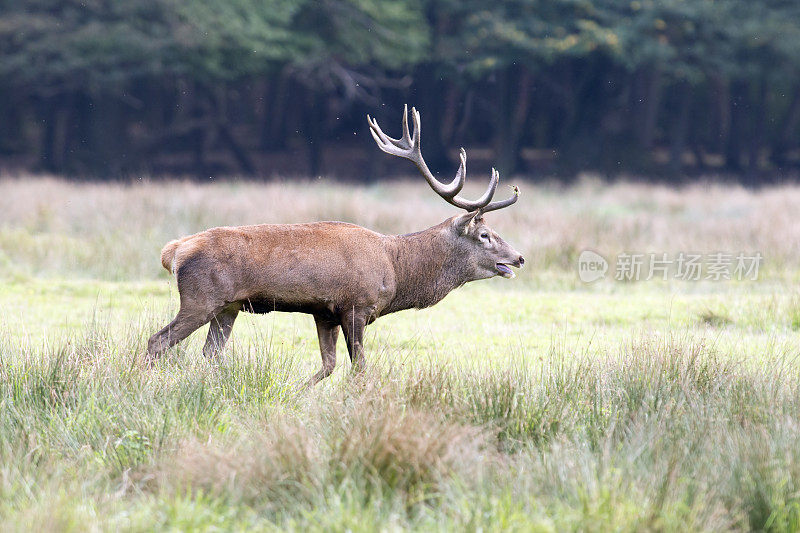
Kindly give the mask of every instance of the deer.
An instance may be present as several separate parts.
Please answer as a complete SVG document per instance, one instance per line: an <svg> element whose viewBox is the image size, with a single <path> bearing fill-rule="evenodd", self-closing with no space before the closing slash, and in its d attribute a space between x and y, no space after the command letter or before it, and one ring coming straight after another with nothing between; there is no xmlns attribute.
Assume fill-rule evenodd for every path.
<svg viewBox="0 0 800 533"><path fill-rule="evenodd" d="M493 167L487 191L475 201L460 197L466 178L466 151L460 149L460 164L454 178L448 183L440 182L429 169L421 154L420 113L412 107L413 136L409 131L407 106L403 108L402 135L398 140L387 136L372 117L367 115L370 132L381 151L413 162L430 187L446 202L465 211L427 229L403 235L384 235L345 221L217 227L166 243L161 253L162 266L176 277L181 306L173 320L149 339L146 360L151 364L170 348L207 323L209 328L202 354L216 359L227 342L238 313L300 312L314 316L323 367L305 383L309 387L330 376L336 366L336 347L340 329L344 334L353 372L361 373L366 365L363 342L366 326L382 316L402 310L427 308L441 301L448 293L468 282L495 277L515 278L511 267L521 268L525 258L486 224L484 214L513 205L521 193L516 185L510 198L493 202L500 175Z"/></svg>

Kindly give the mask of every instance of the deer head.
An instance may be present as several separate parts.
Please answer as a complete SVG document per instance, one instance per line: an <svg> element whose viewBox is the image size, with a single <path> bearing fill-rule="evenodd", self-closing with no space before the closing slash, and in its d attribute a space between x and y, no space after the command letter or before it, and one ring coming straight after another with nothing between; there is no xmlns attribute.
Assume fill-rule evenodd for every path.
<svg viewBox="0 0 800 533"><path fill-rule="evenodd" d="M430 171L421 154L421 133L419 112L412 107L413 136L409 130L406 105L402 122L402 137L398 139L388 137L371 117L367 116L371 133L381 151L412 161L434 191L447 202L468 212L452 217L445 227L449 244L460 258L465 282L498 276L512 279L515 275L509 266L520 267L524 264L524 258L485 223L484 213L510 206L516 202L520 193L519 188L513 185L513 195L505 200L491 202L499 182L499 174L493 167L489 184L484 194L476 200L469 200L458 196L466 180L466 153L463 147L460 151L460 165L453 180L447 184L438 181Z"/></svg>

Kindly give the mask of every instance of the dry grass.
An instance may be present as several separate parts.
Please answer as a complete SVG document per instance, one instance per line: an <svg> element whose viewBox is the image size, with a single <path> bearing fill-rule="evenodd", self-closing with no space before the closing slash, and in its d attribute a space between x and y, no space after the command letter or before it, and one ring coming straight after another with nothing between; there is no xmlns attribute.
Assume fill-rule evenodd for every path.
<svg viewBox="0 0 800 533"><path fill-rule="evenodd" d="M382 233L406 233L430 226L455 213L419 179L365 188L322 181L254 183L137 182L129 185L109 184L72 184L51 178L29 177L5 177L0 182L0 263L15 274L69 274L110 279L149 278L158 273L157 254L165 241L217 225L340 220L358 223ZM594 249L609 257L623 251L648 252L763 252L767 269L777 273L800 261L800 225L795 223L794 208L800 201L800 187L784 185L751 192L732 185L702 184L680 188L622 183L607 185L588 179L568 189L522 183L523 194L517 205L491 217L490 223L532 261L523 276L534 270L572 271L580 250Z"/></svg>
<svg viewBox="0 0 800 533"><path fill-rule="evenodd" d="M234 444L225 439L201 442L195 439L183 443L155 469L159 490L167 492L186 488L247 505L267 506L264 510L274 513L286 506L302 503L313 505L315 497L329 490L355 483L354 489L368 499L398 498L410 505L423 503L446 488L448 480L457 475L466 477L491 454L486 436L480 429L446 421L443 416L428 409L409 409L390 401L376 391L351 391L322 403L313 402L314 412L302 417L292 414L272 415L266 423L250 428Z"/></svg>

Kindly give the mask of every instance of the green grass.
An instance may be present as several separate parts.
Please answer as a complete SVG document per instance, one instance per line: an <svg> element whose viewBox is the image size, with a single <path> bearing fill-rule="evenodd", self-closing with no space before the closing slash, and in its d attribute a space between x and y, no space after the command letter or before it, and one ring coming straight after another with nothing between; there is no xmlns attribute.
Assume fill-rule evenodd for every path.
<svg viewBox="0 0 800 533"><path fill-rule="evenodd" d="M273 528L370 530L374 528L477 529L503 530L745 528L793 529L800 519L795 448L800 401L793 320L794 296L756 285L710 285L703 290L642 284L634 287L600 286L578 291L546 291L532 283L498 280L464 287L431 310L402 313L377 321L368 334L369 374L355 383L349 378L345 350L340 346L340 366L331 380L306 393L296 388L320 364L312 320L304 315L243 316L235 326L231 345L221 362L208 362L199 355L204 332L198 332L150 371L137 364L147 338L174 310L176 296L168 281L120 282L32 279L3 285L0 304L11 312L3 318L1 389L0 511L9 527L158 529Z"/></svg>
<svg viewBox="0 0 800 533"><path fill-rule="evenodd" d="M309 391L298 386L321 365L312 318L296 314L239 315L229 346L218 362L201 356L204 327L151 368L139 364L149 336L173 316L178 301L174 283L159 269L156 237L168 229L131 230L126 243L150 243L152 262L140 251L92 256L100 241L121 233L111 218L105 226L86 223L84 210L74 207L39 209L33 223L25 210L0 225L1 255L13 267L0 274L0 511L2 530L311 530L627 531L746 530L796 531L800 526L800 381L798 334L800 307L791 242L774 254L788 259L757 282L707 283L580 283L564 258L545 260L556 244L527 245L531 265L517 279L476 282L456 291L434 308L383 317L367 329L367 374L352 379L343 342L335 375ZM598 210L613 218L637 210L641 199L604 199ZM102 193L130 199L124 209L151 202L142 191L111 189ZM69 247L58 236L32 253L44 230L55 235L72 227ZM552 196L563 203L581 202L580 190ZM174 219L187 226L202 216L183 214ZM175 209L182 214L189 199L179 199ZM628 237L608 231L626 247ZM186 197L208 191L185 189ZM83 194L102 194L86 185Z"/></svg>

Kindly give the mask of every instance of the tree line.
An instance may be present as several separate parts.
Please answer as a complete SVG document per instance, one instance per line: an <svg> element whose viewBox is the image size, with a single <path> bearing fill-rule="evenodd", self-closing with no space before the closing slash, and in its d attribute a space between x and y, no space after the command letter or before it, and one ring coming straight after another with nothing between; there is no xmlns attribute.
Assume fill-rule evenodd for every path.
<svg viewBox="0 0 800 533"><path fill-rule="evenodd" d="M317 175L331 173L354 179L369 179L385 174L384 163L368 136L364 114L376 116L388 132L398 132L401 106L408 101L422 111L424 155L433 170L451 173L459 146L473 147L469 162L509 174L572 176L583 170L640 173L674 179L704 173L726 173L751 184L795 173L800 161L800 5L789 0L516 0L492 3L469 0L0 0L0 166L106 178L139 174Z"/></svg>

